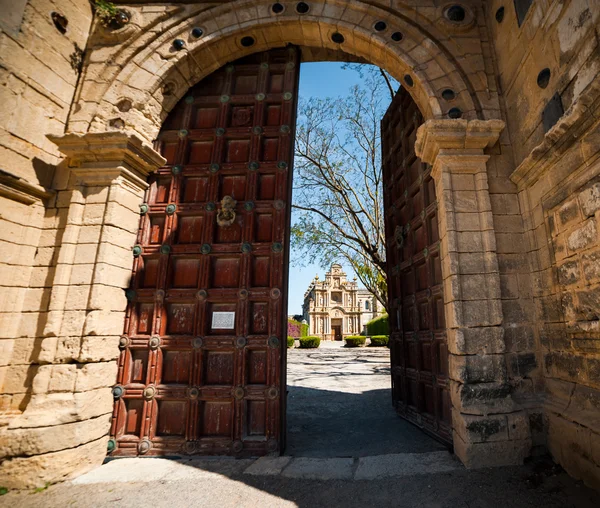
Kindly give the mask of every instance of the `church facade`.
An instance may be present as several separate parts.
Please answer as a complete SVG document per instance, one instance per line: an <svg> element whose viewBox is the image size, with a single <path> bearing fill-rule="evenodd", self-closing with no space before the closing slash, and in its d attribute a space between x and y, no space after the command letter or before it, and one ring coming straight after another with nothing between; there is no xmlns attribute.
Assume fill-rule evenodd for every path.
<svg viewBox="0 0 600 508"><path fill-rule="evenodd" d="M326 274L324 280L320 280L318 274L311 282L304 295L303 314L309 325L309 334L321 337L324 340L341 340L348 335L357 335L366 330L366 323L372 319L382 314L383 309L373 294L367 290L359 288L356 279L349 281L341 265L334 263Z"/></svg>

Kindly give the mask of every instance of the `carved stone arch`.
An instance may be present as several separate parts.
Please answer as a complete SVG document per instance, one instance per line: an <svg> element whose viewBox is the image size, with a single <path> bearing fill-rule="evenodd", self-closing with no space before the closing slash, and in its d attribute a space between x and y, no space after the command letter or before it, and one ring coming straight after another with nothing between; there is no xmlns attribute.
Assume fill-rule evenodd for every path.
<svg viewBox="0 0 600 508"><path fill-rule="evenodd" d="M342 52L357 60L372 63L386 69L406 87L426 119L442 119L451 107L460 109L464 119L493 118L498 108L495 94L486 95L487 111L482 109L478 90L482 88L471 83L470 76L479 79L479 74L465 67L470 63L444 25L417 15L412 8L400 6L393 10L374 7L362 2L312 2L309 14L302 16L288 8L279 16L274 16L270 10L271 2L241 0L202 10L196 6L178 7L171 10L169 15L147 21L148 27L135 33L114 52L113 56L95 64L94 53L106 54L106 47L92 48L79 90L79 101L74 104L68 131L79 133L120 129L133 132L150 141L154 139L168 113L191 86L227 63L252 53L292 44L325 51L313 51L317 57ZM384 18L389 28L381 34L374 31L373 24ZM442 91L449 88L457 94L451 104L441 98ZM337 31L345 37L343 44L336 44L330 38ZM250 48L239 43L246 36L252 36L256 41ZM184 40L185 48L178 51L172 46L175 39ZM204 34L199 38L192 37L191 29L201 27ZM393 32L402 33L401 42L390 39ZM411 77L412 87L407 82L406 75Z"/></svg>

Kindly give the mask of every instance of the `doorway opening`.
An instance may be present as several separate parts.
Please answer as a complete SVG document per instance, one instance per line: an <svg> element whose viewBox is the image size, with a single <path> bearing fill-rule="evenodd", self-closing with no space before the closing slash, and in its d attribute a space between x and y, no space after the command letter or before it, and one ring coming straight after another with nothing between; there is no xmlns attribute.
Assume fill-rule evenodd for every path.
<svg viewBox="0 0 600 508"><path fill-rule="evenodd" d="M298 97L299 47L288 47L254 54L229 64L193 86L165 120L155 147L168 161L151 179L142 213L121 357L111 433L115 455L174 455L183 454L251 456L282 453L286 447L286 339L292 171ZM392 401L400 415L447 442L450 435L447 358L441 296L435 191L428 168L413 154L416 131L423 119L408 92L400 92L382 122L385 235L387 244ZM355 322L349 328L357 334L361 327Z"/></svg>

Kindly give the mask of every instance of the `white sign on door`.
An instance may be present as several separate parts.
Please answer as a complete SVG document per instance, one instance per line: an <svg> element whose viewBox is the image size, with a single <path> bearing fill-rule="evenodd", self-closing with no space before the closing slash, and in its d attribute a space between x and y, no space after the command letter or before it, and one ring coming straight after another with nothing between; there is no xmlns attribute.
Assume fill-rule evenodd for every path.
<svg viewBox="0 0 600 508"><path fill-rule="evenodd" d="M212 318L212 322L211 329L235 329L235 312L213 312Z"/></svg>

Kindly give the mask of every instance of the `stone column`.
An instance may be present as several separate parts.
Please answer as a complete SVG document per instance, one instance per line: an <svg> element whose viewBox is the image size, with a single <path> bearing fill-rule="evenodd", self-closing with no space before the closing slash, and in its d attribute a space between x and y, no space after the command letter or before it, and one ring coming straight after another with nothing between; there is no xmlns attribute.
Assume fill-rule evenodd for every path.
<svg viewBox="0 0 600 508"><path fill-rule="evenodd" d="M116 381L119 338L123 331L126 306L125 289L129 286L133 257L132 250L139 226L140 210L147 184L147 175L165 163L165 159L137 137L118 132L49 137L67 157L62 179L55 181L57 191L56 206L67 220L55 232L57 239L51 293L39 356L40 366L32 382L32 397L23 413L12 421L6 434L7 442L22 443L8 455L18 457L3 462L0 472L8 486L19 488L37 486L66 479L101 464L105 456L113 404L110 388ZM23 442L32 449L23 449Z"/></svg>
<svg viewBox="0 0 600 508"><path fill-rule="evenodd" d="M505 124L501 120L429 120L419 128L415 149L418 156L431 166L436 188L446 323L448 340L450 389L451 395L454 451L467 467L481 467L520 464L528 454L531 447L528 421L513 401L507 380L499 272L494 225L490 202L486 164L489 158L483 151L496 143Z"/></svg>

